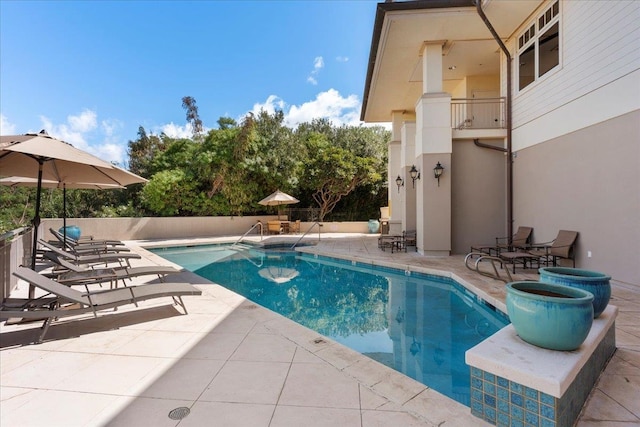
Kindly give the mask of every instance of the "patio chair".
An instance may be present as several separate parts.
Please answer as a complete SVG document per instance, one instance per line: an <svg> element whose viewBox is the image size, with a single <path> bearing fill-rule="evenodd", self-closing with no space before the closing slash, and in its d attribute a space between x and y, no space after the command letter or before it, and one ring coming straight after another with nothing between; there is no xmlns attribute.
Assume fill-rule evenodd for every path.
<svg viewBox="0 0 640 427"><path fill-rule="evenodd" d="M77 254L91 254L102 253L125 252L130 252L129 248L125 247L123 243L114 243L117 241L108 241L90 240L85 243L78 243L78 241L73 239L68 236L65 239L64 235L50 228L50 231L59 242L49 242L50 244L59 243L60 247Z"/></svg>
<svg viewBox="0 0 640 427"><path fill-rule="evenodd" d="M282 228L281 221L276 221L272 220L267 222L267 228L268 234L281 234L283 230Z"/></svg>
<svg viewBox="0 0 640 427"><path fill-rule="evenodd" d="M300 233L301 225L301 220L295 220L297 221L293 221L290 223L290 227L289 229L290 233L296 233L294 234Z"/></svg>
<svg viewBox="0 0 640 427"><path fill-rule="evenodd" d="M515 274L516 263L521 263L523 268L527 268L527 262L532 267L535 261L538 268L543 264L556 266L559 259L567 259L571 260L575 269L575 246L579 233L575 231L560 230L556 238L549 242L533 244L527 249L500 253L499 257L509 264L513 264L513 271Z"/></svg>
<svg viewBox="0 0 640 427"><path fill-rule="evenodd" d="M403 231L400 238L396 240L396 248L398 251L403 250L407 253L407 246L414 246L417 253L417 234L415 230L411 230L409 231ZM393 253L393 246L392 251Z"/></svg>
<svg viewBox="0 0 640 427"><path fill-rule="evenodd" d="M545 265L550 265L556 266L559 259L572 260L572 265L575 269L575 248L579 234L577 231L560 230L557 236L553 241L534 245L527 251L531 254L538 257L540 261L545 263Z"/></svg>
<svg viewBox="0 0 640 427"><path fill-rule="evenodd" d="M38 242L48 250L53 252L64 259L68 259L77 264L105 264L117 262L122 266L125 262L130 268L130 259L141 259L140 255L133 253L102 253L82 254L78 254L63 250L39 238Z"/></svg>
<svg viewBox="0 0 640 427"><path fill-rule="evenodd" d="M93 268L75 264L67 260L62 258L53 252L46 252L43 256L55 264L53 271L46 276L55 278L55 280L68 286L110 282L110 288L116 287L120 279L125 287L126 285L126 280L134 277L150 275L156 275L162 283L164 281L164 277L169 274L177 273L180 271L170 266L149 266L131 267Z"/></svg>
<svg viewBox="0 0 640 427"><path fill-rule="evenodd" d="M66 239L73 244L99 244L111 246L122 246L126 245L121 241L119 240L103 239L96 239L92 236L82 236L78 239L75 239L68 235L66 235ZM57 238L62 241L64 240L64 234L52 228L49 228L50 232Z"/></svg>
<svg viewBox="0 0 640 427"><path fill-rule="evenodd" d="M402 235L390 234L381 234L378 238L378 248L384 251L387 248L391 248L392 252L395 247L398 240L402 238Z"/></svg>
<svg viewBox="0 0 640 427"><path fill-rule="evenodd" d="M532 227L520 226L514 235L513 235L510 244L508 237L496 237L496 241L495 245L472 245L470 252L481 252L486 254L499 256L503 250L514 252L514 249L526 249L529 245L531 240L533 229Z"/></svg>
<svg viewBox="0 0 640 427"><path fill-rule="evenodd" d="M137 306L140 301L163 297L172 297L175 305L180 305L186 314L188 314L181 296L196 295L201 295L202 291L187 283L163 283L89 292L81 292L59 283L25 267L18 267L14 275L32 285L45 291L46 295L33 299L8 298L4 300L0 306L0 319L19 318L37 320L43 320L42 331L37 342L42 341L50 325L54 319L87 313L91 313L97 318L99 311L129 304Z"/></svg>

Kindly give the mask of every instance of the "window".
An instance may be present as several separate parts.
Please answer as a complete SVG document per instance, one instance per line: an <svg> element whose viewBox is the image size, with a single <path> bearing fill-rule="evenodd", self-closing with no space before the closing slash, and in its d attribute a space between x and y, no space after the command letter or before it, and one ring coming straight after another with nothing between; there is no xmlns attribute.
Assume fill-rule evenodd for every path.
<svg viewBox="0 0 640 427"><path fill-rule="evenodd" d="M527 28L518 38L519 90L525 88L559 64L559 1L555 1L552 5L539 16L536 21Z"/></svg>

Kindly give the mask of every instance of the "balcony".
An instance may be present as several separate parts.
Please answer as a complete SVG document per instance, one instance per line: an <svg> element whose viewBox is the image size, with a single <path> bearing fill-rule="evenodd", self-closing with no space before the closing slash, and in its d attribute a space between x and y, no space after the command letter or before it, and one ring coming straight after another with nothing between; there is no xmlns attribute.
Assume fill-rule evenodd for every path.
<svg viewBox="0 0 640 427"><path fill-rule="evenodd" d="M483 98L477 99L461 98L455 98L451 100L451 125L454 132L454 138L482 137L506 137L506 98Z"/></svg>

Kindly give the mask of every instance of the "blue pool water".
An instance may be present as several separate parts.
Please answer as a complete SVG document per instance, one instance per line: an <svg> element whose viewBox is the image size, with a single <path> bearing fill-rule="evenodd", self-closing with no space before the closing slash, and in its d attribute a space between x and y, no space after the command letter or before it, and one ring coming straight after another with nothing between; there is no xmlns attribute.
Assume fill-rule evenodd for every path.
<svg viewBox="0 0 640 427"><path fill-rule="evenodd" d="M155 253L195 273L246 297L254 302L283 315L392 368L468 406L470 402L470 371L465 362L465 351L508 324L507 316L478 300L475 296L451 279L352 262L338 259L280 250L267 250L252 248L233 249L227 245L153 249Z"/></svg>

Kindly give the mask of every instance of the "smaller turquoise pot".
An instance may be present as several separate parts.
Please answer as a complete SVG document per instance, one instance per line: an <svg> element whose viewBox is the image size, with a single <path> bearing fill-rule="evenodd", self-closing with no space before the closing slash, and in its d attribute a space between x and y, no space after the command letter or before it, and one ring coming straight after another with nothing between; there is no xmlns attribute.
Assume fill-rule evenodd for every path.
<svg viewBox="0 0 640 427"><path fill-rule="evenodd" d="M558 284L577 288L585 290L593 294L594 298L593 304L594 308L594 318L597 318L604 310L608 304L611 296L610 276L599 272L567 267L545 267L539 269L540 281L544 283Z"/></svg>
<svg viewBox="0 0 640 427"><path fill-rule="evenodd" d="M66 236L70 237L72 239L77 240L79 239L81 235L81 231L79 227L77 226L71 225L73 226L67 226L66 229ZM58 231L62 234L65 234L65 227L61 227Z"/></svg>
<svg viewBox="0 0 640 427"><path fill-rule="evenodd" d="M507 295L506 300L507 311L512 324L518 335L525 341L536 346L553 350L569 351L577 349L584 341L588 335L593 323L593 294L581 289L560 285L529 281L510 282L506 286Z"/></svg>
<svg viewBox="0 0 640 427"><path fill-rule="evenodd" d="M372 234L379 233L380 223L377 219L370 219L368 222L368 228L370 233Z"/></svg>

